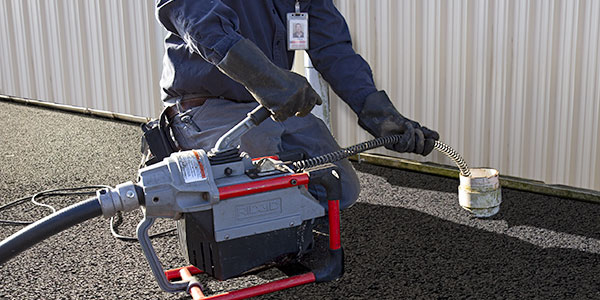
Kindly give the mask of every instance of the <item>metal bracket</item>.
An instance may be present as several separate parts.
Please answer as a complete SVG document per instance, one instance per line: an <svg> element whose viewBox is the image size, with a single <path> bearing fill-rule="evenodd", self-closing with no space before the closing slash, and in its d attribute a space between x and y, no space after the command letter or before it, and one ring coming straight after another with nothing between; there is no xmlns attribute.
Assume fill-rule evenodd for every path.
<svg viewBox="0 0 600 300"><path fill-rule="evenodd" d="M144 213L144 219L137 225L137 236L144 254L161 289L167 292L174 293L184 291L188 288L188 282L180 282L172 283L167 279L162 266L151 243L148 233L149 228L153 225L155 218L146 216L145 209L142 209Z"/></svg>

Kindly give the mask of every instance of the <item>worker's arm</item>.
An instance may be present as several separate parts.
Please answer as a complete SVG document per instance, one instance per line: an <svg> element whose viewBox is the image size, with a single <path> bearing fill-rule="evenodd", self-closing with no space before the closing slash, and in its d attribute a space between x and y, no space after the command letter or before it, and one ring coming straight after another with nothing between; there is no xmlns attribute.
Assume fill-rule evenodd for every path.
<svg viewBox="0 0 600 300"><path fill-rule="evenodd" d="M367 62L353 50L350 33L344 18L330 0L312 0L309 9L309 40L310 49L307 51L314 66L330 85L334 92L342 98L357 115L361 111L365 98L369 95L377 91L371 70Z"/></svg>
<svg viewBox="0 0 600 300"><path fill-rule="evenodd" d="M238 31L239 27L239 22L237 14L230 8L221 1L195 0L156 0L156 12L158 20L164 27L168 31L180 37L186 42L186 46L203 57L204 59L213 64L217 64L221 61L232 46L242 38Z"/></svg>
<svg viewBox="0 0 600 300"><path fill-rule="evenodd" d="M310 49L308 53L315 67L331 86L335 93L341 97L359 117L359 125L376 137L397 134L405 135L406 141L388 147L390 150L428 155L433 149L434 141L439 139L439 134L422 126L418 123L406 118L399 113L389 99L385 92L376 90L371 70L367 62L353 50L349 30L343 17L330 0L312 0L309 10Z"/></svg>
<svg viewBox="0 0 600 300"><path fill-rule="evenodd" d="M272 63L256 45L239 34L239 22L237 14L222 1L210 0L159 0L157 4L157 17L166 29L182 38L190 49L200 55L209 62L217 66L219 70L234 80L244 85L257 101L265 107L270 110L275 120L282 121L293 115L302 116L307 115L311 111L315 104L321 104L321 99L304 77L290 71L281 68Z"/></svg>

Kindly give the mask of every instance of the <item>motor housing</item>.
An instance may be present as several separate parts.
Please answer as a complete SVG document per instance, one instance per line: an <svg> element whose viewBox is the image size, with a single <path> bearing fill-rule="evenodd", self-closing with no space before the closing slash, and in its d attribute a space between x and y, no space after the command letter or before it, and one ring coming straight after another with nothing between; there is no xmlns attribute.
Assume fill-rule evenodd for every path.
<svg viewBox="0 0 600 300"><path fill-rule="evenodd" d="M218 241L214 239L213 216L209 210L201 212L185 214L184 218L178 221L178 230L180 243L184 256L189 263L202 270L209 275L219 280L224 280L242 275L260 268L288 263L300 257L311 249L313 241L312 228L312 222L306 221L299 225L291 227L238 238L230 240Z"/></svg>
<svg viewBox="0 0 600 300"><path fill-rule="evenodd" d="M173 154L161 162L140 170L140 179L147 199L145 208L147 216L170 217L178 220L178 234L184 257L192 264L215 278L222 280L242 275L259 267L282 263L300 257L310 249L312 244L312 225L314 220L325 215L325 208L307 190L309 175L305 173L296 173L284 166L282 162L274 158L252 159L246 154L232 151L214 157L202 150L192 150Z"/></svg>
<svg viewBox="0 0 600 300"><path fill-rule="evenodd" d="M238 276L262 267L286 263L299 258L311 249L313 241L312 227L315 219L325 215L323 206L309 194L303 182L308 182L308 175L282 172L276 175L262 176L254 174L253 178L246 175L220 180L221 200L211 206L209 210L187 213L178 222L180 244L185 258L192 264L215 278L222 280ZM238 182L232 185L232 181Z"/></svg>

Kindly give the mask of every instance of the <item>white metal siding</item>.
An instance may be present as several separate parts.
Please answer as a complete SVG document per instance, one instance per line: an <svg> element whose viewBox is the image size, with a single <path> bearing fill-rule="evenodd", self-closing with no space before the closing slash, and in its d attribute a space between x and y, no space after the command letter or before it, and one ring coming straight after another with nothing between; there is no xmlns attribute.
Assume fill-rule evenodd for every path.
<svg viewBox="0 0 600 300"><path fill-rule="evenodd" d="M355 48L371 65L378 88L386 90L401 112L440 132L441 139L457 149L471 166L489 166L499 169L502 174L542 180L548 183L564 184L600 190L600 140L599 136L600 102L600 1L544 1L512 1L354 0L337 0L337 5L348 21ZM348 145L370 138L354 125L355 117L338 98L333 98L332 105L334 131L341 144ZM429 160L446 164L452 163L437 152ZM406 156L413 159L421 159L416 156Z"/></svg>
<svg viewBox="0 0 600 300"><path fill-rule="evenodd" d="M137 1L106 0L101 1L51 0L2 0L0 4L0 94L22 97L143 116L156 116L160 108L159 83L163 51L162 42L164 33L154 16L154 1Z"/></svg>
<svg viewBox="0 0 600 300"><path fill-rule="evenodd" d="M443 0L336 0L339 9L346 17L353 36L355 48L371 64L378 87L387 91L401 112L440 132L443 140L458 150L472 166L489 166L497 168L504 174L600 190L600 54L600 1L534 0L491 1ZM0 8L0 94L10 95L144 116L156 116L160 107L158 83L161 69L163 31L154 19L154 1L138 0L101 0L88 1L66 0L1 0ZM343 146L368 139L368 135L356 126L356 118L340 100L334 97L331 104L334 133ZM444 156L434 153L428 160L451 164Z"/></svg>

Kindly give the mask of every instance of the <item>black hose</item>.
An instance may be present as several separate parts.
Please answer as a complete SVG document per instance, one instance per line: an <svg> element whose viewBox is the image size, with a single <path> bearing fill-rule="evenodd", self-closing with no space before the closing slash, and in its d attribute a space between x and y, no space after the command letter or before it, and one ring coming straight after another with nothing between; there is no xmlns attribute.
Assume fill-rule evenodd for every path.
<svg viewBox="0 0 600 300"><path fill-rule="evenodd" d="M99 201L94 197L62 209L52 214L29 225L11 236L0 242L0 266L13 257L45 239L68 228L92 218L102 215L102 210Z"/></svg>

